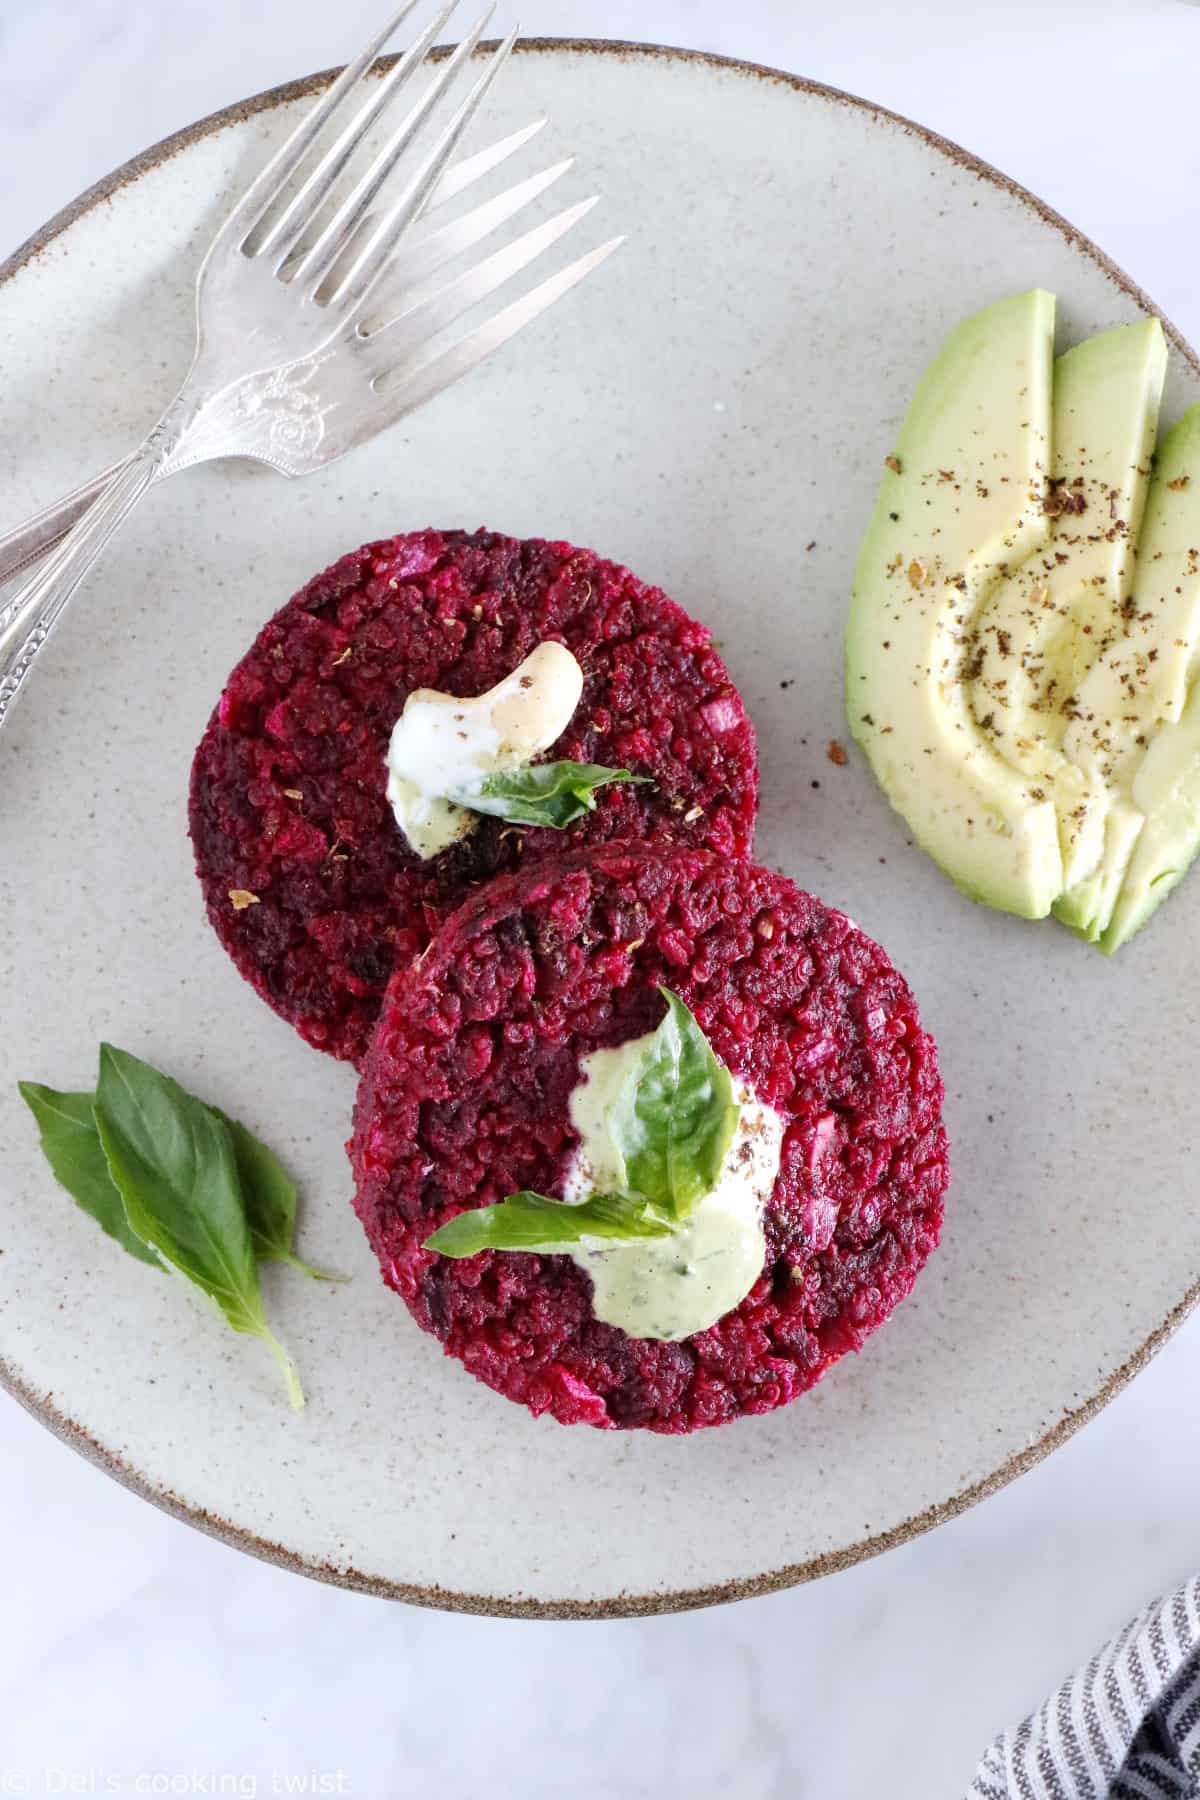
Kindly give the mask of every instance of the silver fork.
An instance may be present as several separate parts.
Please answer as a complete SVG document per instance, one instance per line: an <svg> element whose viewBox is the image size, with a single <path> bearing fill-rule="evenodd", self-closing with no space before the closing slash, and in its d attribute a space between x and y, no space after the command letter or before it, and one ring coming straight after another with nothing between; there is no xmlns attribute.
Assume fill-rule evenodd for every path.
<svg viewBox="0 0 1200 1800"><path fill-rule="evenodd" d="M570 157L503 192L452 225L437 227L436 212L529 142L548 122L540 119L449 168L437 186L425 217L411 228L403 242L375 300L375 311L394 311L404 305L406 292L419 275L426 278L499 228L574 166ZM126 463L115 463L9 531L0 534L0 589L51 552ZM326 424L325 446L330 457L352 446L344 431L345 415L335 414ZM162 476L176 472L183 464L175 458L161 471ZM8 611L0 602L0 629Z"/></svg>
<svg viewBox="0 0 1200 1800"><path fill-rule="evenodd" d="M0 611L0 729L57 619L111 537L154 480L215 457L240 456L262 461L289 477L307 474L373 436L456 380L596 268L622 240L614 238L560 269L459 336L453 323L540 257L590 210L594 197L559 213L445 281L435 278L447 262L470 251L556 181L571 164L562 161L443 225L429 209L463 191L531 138L542 120L449 168L450 156L511 51L516 31L492 51L482 72L419 157L411 154L478 45L495 6L488 7L355 180L346 175L367 133L411 80L459 2L450 0L364 100L365 79L379 52L419 0L409 1L333 84L236 205L211 244L197 279L197 346L185 384L134 455L64 503L82 512L36 573ZM308 157L317 137L332 123L342 128L319 160ZM398 165L405 179L394 201L389 194Z"/></svg>

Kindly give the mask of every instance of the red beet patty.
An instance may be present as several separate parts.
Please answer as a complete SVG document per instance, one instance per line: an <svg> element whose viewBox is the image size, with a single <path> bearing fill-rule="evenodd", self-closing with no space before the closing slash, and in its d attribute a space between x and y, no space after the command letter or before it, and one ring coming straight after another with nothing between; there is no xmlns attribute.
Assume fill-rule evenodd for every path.
<svg viewBox="0 0 1200 1800"><path fill-rule="evenodd" d="M424 958L393 980L359 1092L351 1147L359 1213L388 1282L451 1355L497 1392L562 1422L680 1433L781 1406L818 1380L829 1365L860 1344L906 1294L938 1239L949 1166L937 1058L907 985L881 948L845 918L774 872L694 850L619 845L545 861L477 893L443 928ZM453 1214L526 1189L557 1195L577 1140L567 1110L583 1057L654 1029L664 1013L658 983L677 991L694 1012L716 1055L786 1122L781 1166L765 1220L767 1251L762 1277L740 1305L709 1329L681 1342L633 1338L593 1317L590 1279L568 1256L489 1251L454 1261L420 1247Z"/></svg>
<svg viewBox="0 0 1200 1800"><path fill-rule="evenodd" d="M423 949L440 922L480 881L576 844L651 837L701 845L733 857L750 853L757 800L754 731L707 629L624 568L562 542L520 541L494 533L426 530L363 546L311 581L268 623L230 677L194 759L190 805L190 830L210 921L242 974L314 1046L358 1063L365 1052L391 971ZM513 827L487 817L471 836L426 862L410 852L387 802L384 758L392 729L411 690L430 686L462 697L480 694L512 671L538 643L551 637L566 643L586 672L582 698L571 725L546 757L625 767L653 778L653 785L613 785L598 791L596 810L565 832Z"/></svg>

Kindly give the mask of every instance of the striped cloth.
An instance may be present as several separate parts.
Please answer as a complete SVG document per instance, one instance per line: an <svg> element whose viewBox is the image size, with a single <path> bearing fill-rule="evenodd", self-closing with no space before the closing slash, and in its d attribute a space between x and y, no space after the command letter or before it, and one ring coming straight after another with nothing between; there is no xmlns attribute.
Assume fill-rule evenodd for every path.
<svg viewBox="0 0 1200 1800"><path fill-rule="evenodd" d="M966 1800L1200 1800L1200 1580L1198 1576L1171 1596L1155 1602L1049 1698L1035 1714L994 1741L980 1765Z"/></svg>

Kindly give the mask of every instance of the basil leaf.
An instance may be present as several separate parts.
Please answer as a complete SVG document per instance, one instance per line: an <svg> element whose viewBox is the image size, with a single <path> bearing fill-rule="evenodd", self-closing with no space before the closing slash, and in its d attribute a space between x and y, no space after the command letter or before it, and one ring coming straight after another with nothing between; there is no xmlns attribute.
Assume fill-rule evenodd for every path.
<svg viewBox="0 0 1200 1800"><path fill-rule="evenodd" d="M673 992L660 988L667 1005L667 1014L621 1089L608 1115L609 1130L624 1164L628 1186L643 1194L667 1216L679 1221L689 1217L697 1202L716 1186L741 1116L728 1070L717 1060L692 1013Z"/></svg>
<svg viewBox="0 0 1200 1800"><path fill-rule="evenodd" d="M135 1057L103 1043L95 1107L97 1129L112 1179L120 1191L131 1230L178 1272L213 1299L234 1331L260 1337L280 1364L294 1408L303 1406L303 1395L291 1360L267 1327L252 1241L243 1206L233 1137L225 1122L174 1082Z"/></svg>
<svg viewBox="0 0 1200 1800"><path fill-rule="evenodd" d="M564 760L499 772L485 777L477 787L452 793L449 799L476 812L499 817L514 823L563 829L595 808L595 790L613 783L646 783L651 778L634 776L630 771Z"/></svg>
<svg viewBox="0 0 1200 1800"><path fill-rule="evenodd" d="M616 1239L655 1238L670 1235L670 1225L652 1216L643 1197L620 1194L596 1195L579 1204L570 1204L529 1191L521 1191L494 1205L461 1213L434 1232L422 1247L452 1258L468 1257L484 1249L531 1250L577 1241L586 1236Z"/></svg>
<svg viewBox="0 0 1200 1800"><path fill-rule="evenodd" d="M547 1250L591 1236L622 1240L667 1236L717 1184L741 1115L730 1074L714 1055L692 1013L678 996L663 988L666 1016L632 1069L608 1114L608 1126L631 1191L596 1195L581 1204L567 1204L530 1191L517 1192L496 1205L460 1213L432 1234L423 1247L450 1257L467 1257L485 1249Z"/></svg>
<svg viewBox="0 0 1200 1800"><path fill-rule="evenodd" d="M135 1236L128 1223L120 1194L112 1180L96 1128L91 1094L58 1091L39 1083L19 1082L19 1090L37 1121L42 1149L54 1175L83 1211L93 1218L105 1232L133 1256L159 1269L163 1266L158 1256Z"/></svg>
<svg viewBox="0 0 1200 1800"><path fill-rule="evenodd" d="M207 1109L226 1126L231 1136L245 1213L258 1263L281 1261L320 1281L343 1281L349 1278L323 1271L294 1254L293 1245L296 1226L297 1188L270 1149L243 1125L214 1106Z"/></svg>

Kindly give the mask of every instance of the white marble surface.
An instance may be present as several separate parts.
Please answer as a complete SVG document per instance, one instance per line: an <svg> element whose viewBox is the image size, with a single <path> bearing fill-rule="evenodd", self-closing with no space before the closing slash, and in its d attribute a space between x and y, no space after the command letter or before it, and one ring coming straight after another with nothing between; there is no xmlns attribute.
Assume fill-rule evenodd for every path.
<svg viewBox="0 0 1200 1800"><path fill-rule="evenodd" d="M347 1793L367 1797L519 1793L531 1800L698 1797L934 1800L962 1792L981 1746L1146 1598L1196 1566L1200 1447L1193 1402L1200 1376L1200 1318L1123 1395L1047 1464L959 1521L885 1558L810 1588L700 1615L610 1624L527 1624L442 1617L321 1588L245 1559L137 1502L0 1399L0 1572L6 1628L0 1638L0 1793ZM878 99L943 130L1023 180L1099 239L1195 341L1200 335L1200 263L1195 254L1197 152L1191 130L1200 10L1183 0L1057 0L1055 5L789 0L525 0L520 17L530 33L651 37L779 63ZM337 60L366 36L382 0L188 0L142 9L125 0L0 1L0 249L8 249L101 173L159 136L233 98Z"/></svg>

